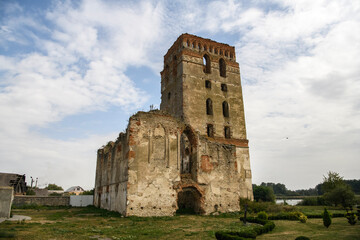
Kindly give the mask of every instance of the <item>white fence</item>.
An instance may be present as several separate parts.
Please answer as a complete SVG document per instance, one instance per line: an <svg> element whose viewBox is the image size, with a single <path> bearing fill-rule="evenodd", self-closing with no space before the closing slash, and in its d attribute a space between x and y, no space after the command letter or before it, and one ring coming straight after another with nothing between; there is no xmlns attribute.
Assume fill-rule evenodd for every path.
<svg viewBox="0 0 360 240"><path fill-rule="evenodd" d="M70 205L76 207L85 207L89 205L93 205L93 195L70 195Z"/></svg>

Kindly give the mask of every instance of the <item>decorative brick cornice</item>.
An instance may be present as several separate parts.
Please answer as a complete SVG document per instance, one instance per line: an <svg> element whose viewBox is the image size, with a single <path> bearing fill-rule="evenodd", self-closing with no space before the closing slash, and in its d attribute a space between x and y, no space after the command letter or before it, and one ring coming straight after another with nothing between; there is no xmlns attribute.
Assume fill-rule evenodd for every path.
<svg viewBox="0 0 360 240"><path fill-rule="evenodd" d="M195 35L187 34L189 33L185 33L180 35L169 50L167 52L164 57L165 60L184 45L190 49L195 49L204 53L207 52L210 54L217 55L220 57L224 57L226 61L227 60L236 62L235 51L235 47L231 46L227 44L217 42L212 40L199 37Z"/></svg>

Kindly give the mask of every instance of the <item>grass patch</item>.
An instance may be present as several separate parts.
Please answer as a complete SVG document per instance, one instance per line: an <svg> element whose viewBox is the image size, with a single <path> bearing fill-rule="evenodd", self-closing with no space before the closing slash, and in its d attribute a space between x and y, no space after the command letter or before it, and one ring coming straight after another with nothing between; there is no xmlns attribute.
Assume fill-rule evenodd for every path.
<svg viewBox="0 0 360 240"><path fill-rule="evenodd" d="M93 207L88 207L84 208L68 208L60 209L56 208L38 209L13 209L15 215L21 215L30 216L32 220L21 223L6 221L0 224L1 231L8 233L15 234L16 239L70 239L74 240L79 239L99 238L120 239L209 239L215 240L215 232L220 231L245 231L251 226L244 226L239 219L240 213L226 214L221 214L216 216L183 215L171 217L123 217L118 213L111 212ZM257 237L257 239L293 239L302 235L307 236L311 239L359 239L360 233L360 229L359 224L351 226L345 218L335 218L331 226L327 230L322 223L322 219L309 219L306 225L297 221L275 221L276 227L272 232ZM302 210L310 212L322 212L323 208L318 206L318 209L308 208ZM339 211L334 208L329 211ZM316 238L319 234L323 238ZM343 234L344 238L338 234ZM286 237L278 238L283 235Z"/></svg>

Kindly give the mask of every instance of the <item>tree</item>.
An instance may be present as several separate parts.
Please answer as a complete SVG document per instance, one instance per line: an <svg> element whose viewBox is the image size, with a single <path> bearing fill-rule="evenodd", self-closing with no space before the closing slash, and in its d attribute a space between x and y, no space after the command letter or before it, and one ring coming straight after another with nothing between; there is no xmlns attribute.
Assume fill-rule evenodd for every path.
<svg viewBox="0 0 360 240"><path fill-rule="evenodd" d="M336 207L339 203L340 204L344 207L348 207L353 205L355 201L355 195L350 186L345 183L343 179L338 173L329 171L328 176L324 176L324 180L322 184L322 188L324 192L324 199L328 202L335 205Z"/></svg>
<svg viewBox="0 0 360 240"><path fill-rule="evenodd" d="M330 213L328 212L326 208L324 209L323 218L323 223L326 228L328 228L331 224L332 220L331 219Z"/></svg>
<svg viewBox="0 0 360 240"><path fill-rule="evenodd" d="M94 187L93 189L84 191L85 192L80 193L80 195L94 195Z"/></svg>
<svg viewBox="0 0 360 240"><path fill-rule="evenodd" d="M340 185L344 184L344 182L343 177L340 177L340 175L338 173L329 171L328 174L328 176L324 176L323 179L322 188L324 192L328 192L332 190L336 187Z"/></svg>
<svg viewBox="0 0 360 240"><path fill-rule="evenodd" d="M354 180L344 180L345 183L349 185L350 185L350 186L354 192L356 194L360 194L360 180L352 179Z"/></svg>
<svg viewBox="0 0 360 240"><path fill-rule="evenodd" d="M271 202L275 202L275 196L272 188L264 186L261 186L253 185L253 192L255 201L262 201Z"/></svg>
<svg viewBox="0 0 360 240"><path fill-rule="evenodd" d="M344 207L349 207L353 205L355 201L355 195L354 193L349 186L345 184L342 184L335 187L335 188L330 191L325 193L324 196L325 201L326 201L335 205L336 206L340 204Z"/></svg>
<svg viewBox="0 0 360 240"><path fill-rule="evenodd" d="M48 186L44 189L51 190L63 190L63 188L62 187L55 184L48 184Z"/></svg>

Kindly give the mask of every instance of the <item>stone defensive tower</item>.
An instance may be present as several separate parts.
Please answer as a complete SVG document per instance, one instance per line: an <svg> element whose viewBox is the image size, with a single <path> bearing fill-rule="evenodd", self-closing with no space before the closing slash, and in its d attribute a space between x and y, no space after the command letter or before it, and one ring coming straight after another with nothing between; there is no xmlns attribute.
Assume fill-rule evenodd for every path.
<svg viewBox="0 0 360 240"><path fill-rule="evenodd" d="M253 199L248 143L246 133L243 102L239 67L235 57L235 48L231 46L188 34L181 34L164 57L164 68L161 74L161 111L139 112L131 117L126 132L120 134L117 140L98 150L94 205L100 207L121 212L125 215L151 216L172 215L180 208L192 208L196 213L207 214L215 212L230 212L240 210L239 198Z"/></svg>
<svg viewBox="0 0 360 240"><path fill-rule="evenodd" d="M211 137L219 141L226 139L237 140L238 144L247 147L244 111L239 66L235 58L235 48L225 44L218 43L214 41L187 34L182 34L168 51L164 58L164 69L161 73L161 105L160 109L166 111L182 120L193 128L199 131L200 135Z"/></svg>

